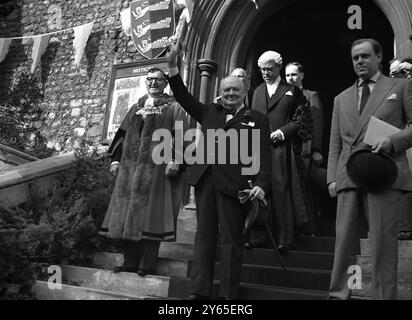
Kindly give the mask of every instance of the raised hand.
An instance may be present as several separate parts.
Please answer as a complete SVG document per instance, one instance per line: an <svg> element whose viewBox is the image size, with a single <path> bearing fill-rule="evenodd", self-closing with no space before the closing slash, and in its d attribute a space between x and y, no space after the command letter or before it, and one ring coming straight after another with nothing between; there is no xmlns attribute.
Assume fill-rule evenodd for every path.
<svg viewBox="0 0 412 320"><path fill-rule="evenodd" d="M182 49L180 42L173 36L168 39L169 44L166 49L166 59L170 68L174 68L177 67L177 63L178 57L181 53Z"/></svg>

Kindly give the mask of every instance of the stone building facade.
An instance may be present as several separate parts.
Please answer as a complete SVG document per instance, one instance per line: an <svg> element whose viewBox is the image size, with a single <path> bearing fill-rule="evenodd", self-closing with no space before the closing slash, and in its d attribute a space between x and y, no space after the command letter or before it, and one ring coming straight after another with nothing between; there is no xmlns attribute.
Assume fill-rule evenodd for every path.
<svg viewBox="0 0 412 320"><path fill-rule="evenodd" d="M0 37L15 37L42 34L59 30L70 29L52 35L46 51L41 60L41 68L37 69L35 76L39 77L43 86L44 99L41 103L44 118L41 129L43 136L48 140L48 146L59 152L72 150L81 137L96 143L101 140L111 73L113 64L128 63L145 59L139 55L130 37L125 35L121 28L120 11L129 6L129 1L115 0L58 0L52 1L22 0L18 2L17 9L0 24ZM31 54L33 42L31 38L13 40L7 57L0 65L0 103L4 102L8 92L19 73L29 72L32 61ZM78 70L73 66L74 54L73 42L74 34L72 28L95 20L95 22ZM51 6L58 6L61 11L61 20L58 30L52 25L54 17L48 12Z"/></svg>
<svg viewBox="0 0 412 320"><path fill-rule="evenodd" d="M331 113L333 97L348 86L354 80L348 56L351 40L357 37L371 36L380 39L384 33L385 65L395 55L400 57L412 54L412 0L360 0L332 2L325 0L258 0L259 9L249 0L195 0L195 8L191 24L185 41L187 52L181 66L181 73L190 90L204 102L211 101L216 94L220 79L237 66L244 66L250 75L249 83L252 90L262 80L256 68L256 60L262 50L272 49L281 52L285 61L298 60L304 64L307 71L305 81L309 88L319 91L324 100L326 124ZM74 66L73 29L54 34L41 61L41 68L36 71L43 85L44 95L41 105L44 111L41 129L49 145L59 151L70 151L82 138L96 143L103 139L104 121L108 102L112 69L114 65L137 62L146 59L138 54L131 38L121 30L120 11L130 5L128 0L9 0L18 8L0 22L0 37L14 37L40 34L70 28L94 21L94 26L78 71ZM30 69L32 40L15 39L6 58L0 65L0 105L7 97L7 93L19 73ZM354 5L362 9L362 27L358 30L350 30L348 8ZM332 81L326 80L323 70L340 75ZM60 8L61 16L60 24L56 22L55 7ZM336 57L327 57L331 50ZM299 14L302 22L293 18Z"/></svg>

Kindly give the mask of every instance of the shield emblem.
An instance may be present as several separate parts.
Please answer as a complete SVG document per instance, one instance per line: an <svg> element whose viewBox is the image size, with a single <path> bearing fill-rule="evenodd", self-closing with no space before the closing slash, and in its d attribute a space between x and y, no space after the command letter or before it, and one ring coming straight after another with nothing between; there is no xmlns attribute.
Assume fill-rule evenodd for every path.
<svg viewBox="0 0 412 320"><path fill-rule="evenodd" d="M148 59L155 59L161 55L165 50L167 46L167 39L173 35L175 27L174 10L174 0L137 0L130 3L131 15L132 39L139 53Z"/></svg>

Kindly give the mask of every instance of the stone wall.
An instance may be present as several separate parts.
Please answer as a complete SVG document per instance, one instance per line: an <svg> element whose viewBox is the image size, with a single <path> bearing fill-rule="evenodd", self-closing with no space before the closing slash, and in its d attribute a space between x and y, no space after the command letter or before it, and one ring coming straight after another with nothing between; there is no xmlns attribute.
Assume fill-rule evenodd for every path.
<svg viewBox="0 0 412 320"><path fill-rule="evenodd" d="M121 30L120 11L129 6L129 1L117 0L22 0L18 1L19 9L0 24L0 37L15 37L40 34L56 31L53 27L53 19L48 11L52 5L58 5L61 10L61 23L59 30L70 28L94 21L95 23L78 71L73 65L74 57L73 41L74 33L72 29L52 35L46 53L42 56L41 67L36 71L35 76L39 77L43 86L44 98L41 104L44 116L41 129L42 134L46 137L49 147L53 147L58 152L69 151L84 138L94 142L100 142L102 135L105 113L108 96L111 72L113 64L128 63L145 59L137 53L131 38L125 35ZM33 39L28 38L13 40L7 57L0 65L0 104L7 100L7 93L20 72L29 72L32 61L31 54Z"/></svg>

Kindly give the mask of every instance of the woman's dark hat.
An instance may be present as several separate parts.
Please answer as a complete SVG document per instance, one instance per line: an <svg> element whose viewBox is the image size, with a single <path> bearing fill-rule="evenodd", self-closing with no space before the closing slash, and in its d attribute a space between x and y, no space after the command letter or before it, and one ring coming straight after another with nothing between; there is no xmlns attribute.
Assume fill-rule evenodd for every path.
<svg viewBox="0 0 412 320"><path fill-rule="evenodd" d="M397 178L398 170L395 161L387 154L383 152L376 153L372 153L370 149L361 149L354 152L349 158L347 165L347 172L353 183L371 193L379 193L391 187Z"/></svg>

